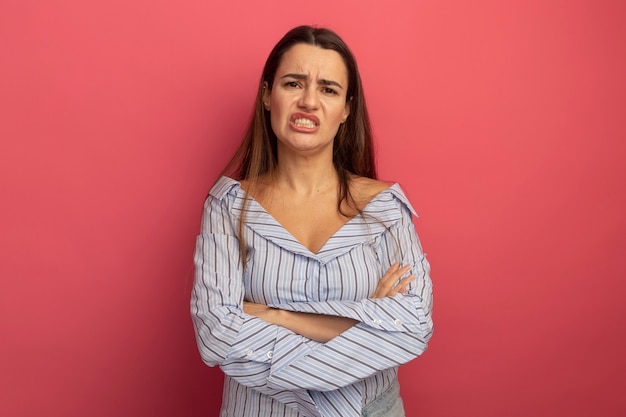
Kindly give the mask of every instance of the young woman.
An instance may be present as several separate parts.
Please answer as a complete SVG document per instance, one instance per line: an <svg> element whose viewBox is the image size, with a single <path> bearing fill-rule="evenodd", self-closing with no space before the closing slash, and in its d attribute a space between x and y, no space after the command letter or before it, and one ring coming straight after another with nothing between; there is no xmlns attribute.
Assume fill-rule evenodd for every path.
<svg viewBox="0 0 626 417"><path fill-rule="evenodd" d="M356 61L344 42L331 30L302 26L289 31L270 52L259 84L255 112L241 147L207 197L195 254L196 276L190 305L201 357L210 366L219 365L225 374L221 417L371 416L388 417L405 416L397 379L397 367L423 353L432 334L430 266L425 258L412 221L413 210L399 185L377 181L368 116Z"/></svg>

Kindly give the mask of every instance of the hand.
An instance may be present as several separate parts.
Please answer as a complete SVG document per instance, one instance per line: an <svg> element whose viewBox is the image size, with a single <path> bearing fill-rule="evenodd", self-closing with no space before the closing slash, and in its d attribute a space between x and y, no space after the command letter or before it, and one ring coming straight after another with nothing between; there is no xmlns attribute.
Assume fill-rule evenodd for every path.
<svg viewBox="0 0 626 417"><path fill-rule="evenodd" d="M377 298L392 297L399 293L405 293L408 285L415 279L412 274L402 279L402 276L410 270L410 265L407 265L401 268L399 263L395 263L389 268L379 282L375 291L371 298Z"/></svg>

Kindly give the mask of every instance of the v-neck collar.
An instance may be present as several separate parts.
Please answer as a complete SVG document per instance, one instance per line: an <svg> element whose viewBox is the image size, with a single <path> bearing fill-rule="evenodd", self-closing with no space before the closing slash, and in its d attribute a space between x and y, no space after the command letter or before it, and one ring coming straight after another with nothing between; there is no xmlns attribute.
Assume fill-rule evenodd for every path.
<svg viewBox="0 0 626 417"><path fill-rule="evenodd" d="M220 199L229 194L232 199L231 212L239 219L243 212L244 200L248 199L244 225L262 237L291 252L325 263L347 252L356 246L372 241L379 235L384 232L401 218L402 214L398 203L402 203L411 213L416 214L398 183L394 183L374 196L364 207L362 211L342 225L323 245L317 253L312 252L297 239L286 229L256 200L245 192L238 181L228 177L221 177L214 186L211 195Z"/></svg>

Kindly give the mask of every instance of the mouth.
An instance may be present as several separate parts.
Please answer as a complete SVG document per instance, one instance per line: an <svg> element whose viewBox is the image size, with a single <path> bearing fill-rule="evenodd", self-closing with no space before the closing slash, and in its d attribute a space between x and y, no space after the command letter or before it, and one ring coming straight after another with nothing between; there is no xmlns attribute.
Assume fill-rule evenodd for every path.
<svg viewBox="0 0 626 417"><path fill-rule="evenodd" d="M293 126L298 129L316 129L319 125L319 120L316 116L309 114L298 113L291 116L290 121Z"/></svg>
<svg viewBox="0 0 626 417"><path fill-rule="evenodd" d="M294 125L298 127L313 128L317 126L315 122L309 119L303 118L298 118L293 121Z"/></svg>

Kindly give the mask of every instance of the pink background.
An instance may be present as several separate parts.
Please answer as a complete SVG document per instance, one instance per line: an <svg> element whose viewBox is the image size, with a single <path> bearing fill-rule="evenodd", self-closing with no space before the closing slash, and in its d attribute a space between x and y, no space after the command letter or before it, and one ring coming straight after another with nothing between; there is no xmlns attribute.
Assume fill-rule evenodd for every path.
<svg viewBox="0 0 626 417"><path fill-rule="evenodd" d="M0 14L0 416L215 416L220 405L221 372L203 365L197 353L188 311L194 241L205 194L243 133L264 58L281 35L296 24L317 24L338 30L358 56L373 121L382 178L401 182L421 217L416 225L434 269L436 330L428 352L401 370L402 389L409 417L622 416L626 414L625 254L626 246L626 9L622 0L498 0L257 2L253 1L55 0L2 0Z"/></svg>

